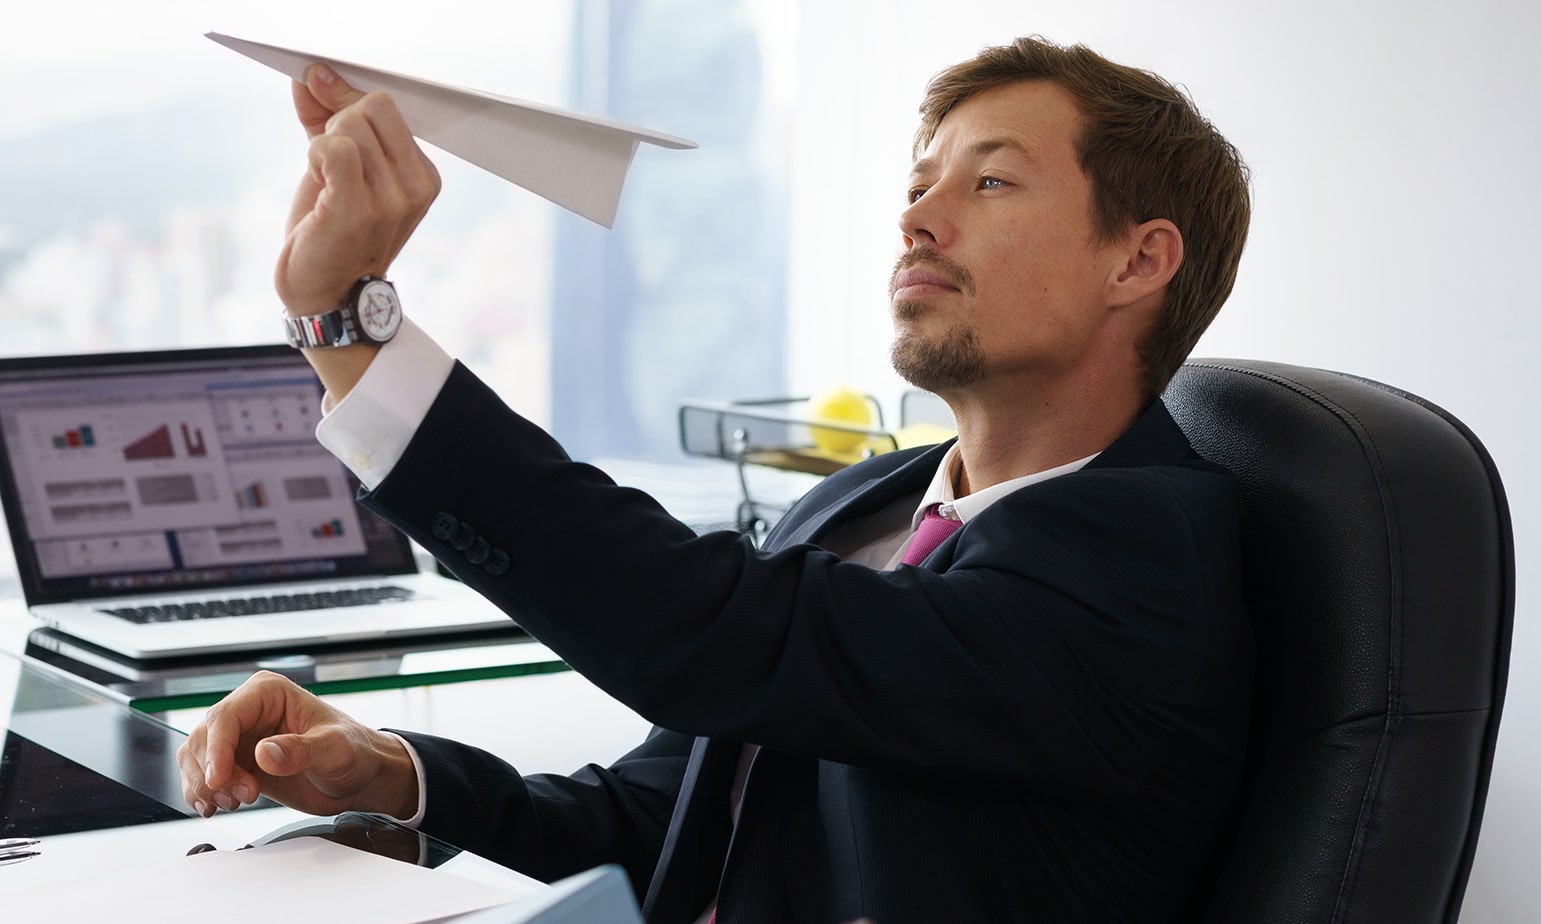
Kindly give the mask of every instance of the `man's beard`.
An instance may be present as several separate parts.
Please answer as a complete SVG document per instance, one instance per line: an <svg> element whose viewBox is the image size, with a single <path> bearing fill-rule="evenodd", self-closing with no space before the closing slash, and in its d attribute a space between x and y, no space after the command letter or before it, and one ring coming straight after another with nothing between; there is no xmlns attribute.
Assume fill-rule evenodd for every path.
<svg viewBox="0 0 1541 924"><path fill-rule="evenodd" d="M984 378L986 361L975 330L967 324L959 323L951 327L940 341L931 341L914 334L897 336L891 346L890 356L893 369L916 388L935 393L972 385ZM922 305L896 305L896 312L902 317L925 310Z"/></svg>
<svg viewBox="0 0 1541 924"><path fill-rule="evenodd" d="M904 378L918 388L935 393L946 389L964 387L980 381L985 376L985 357L974 328L963 322L950 327L940 342L931 342L914 334L896 336L891 346L890 357L893 368ZM973 295L974 281L965 268L945 257L932 246L920 244L900 255L895 264L889 286L890 299L894 296L901 271L923 264L950 282L962 295ZM924 301L894 303L893 310L896 321L913 320L930 309Z"/></svg>

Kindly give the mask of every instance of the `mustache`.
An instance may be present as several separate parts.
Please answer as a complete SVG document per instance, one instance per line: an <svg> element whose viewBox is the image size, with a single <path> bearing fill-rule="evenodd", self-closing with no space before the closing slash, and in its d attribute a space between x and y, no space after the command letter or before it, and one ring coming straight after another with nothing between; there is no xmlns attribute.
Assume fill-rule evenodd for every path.
<svg viewBox="0 0 1541 924"><path fill-rule="evenodd" d="M919 245L901 254L896 261L890 277L889 294L891 299L897 288L898 277L903 271L922 265L941 276L965 295L973 294L974 285L971 274L963 267L947 258L934 248L927 245Z"/></svg>

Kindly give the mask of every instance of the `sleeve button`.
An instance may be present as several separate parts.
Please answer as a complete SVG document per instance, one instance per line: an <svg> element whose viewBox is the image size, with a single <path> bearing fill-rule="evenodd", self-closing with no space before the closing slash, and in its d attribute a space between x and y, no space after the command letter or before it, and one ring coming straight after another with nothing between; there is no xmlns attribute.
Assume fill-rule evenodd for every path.
<svg viewBox="0 0 1541 924"><path fill-rule="evenodd" d="M490 545L485 538L478 537L464 553L467 561L473 565L481 565L488 560L491 550Z"/></svg>

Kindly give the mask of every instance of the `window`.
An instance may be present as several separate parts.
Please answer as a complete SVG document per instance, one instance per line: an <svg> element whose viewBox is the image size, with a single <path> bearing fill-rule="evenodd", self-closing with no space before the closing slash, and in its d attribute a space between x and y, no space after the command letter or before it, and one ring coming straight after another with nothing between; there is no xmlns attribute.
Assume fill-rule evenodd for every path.
<svg viewBox="0 0 1541 924"><path fill-rule="evenodd" d="M785 388L786 142L771 132L791 69L786 50L792 14L765 0L621 2L572 0L493 11L467 0L437 2L432 21L408 22L418 5L324 5L274 0L224 18L196 2L132 5L84 0L30 5L6 30L0 73L9 90L0 97L0 304L6 355L272 342L280 337L271 276L289 202L306 154L283 77L202 37L212 29L448 82L603 114L701 141L699 152L638 151L614 231L599 228L431 147L445 190L392 271L410 315L530 417L552 429L575 456L680 461L674 412L683 397L777 394Z"/></svg>

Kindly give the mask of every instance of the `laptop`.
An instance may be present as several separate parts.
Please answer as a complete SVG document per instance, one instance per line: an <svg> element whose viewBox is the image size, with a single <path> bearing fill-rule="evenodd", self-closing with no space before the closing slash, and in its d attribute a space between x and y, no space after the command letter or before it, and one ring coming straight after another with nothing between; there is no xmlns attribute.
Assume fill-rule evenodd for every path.
<svg viewBox="0 0 1541 924"><path fill-rule="evenodd" d="M356 503L357 480L314 439L323 387L301 353L281 344L243 347L0 358L0 492L27 609L48 627L130 658L149 659L512 628L509 617L460 582L420 568L409 538Z"/></svg>

